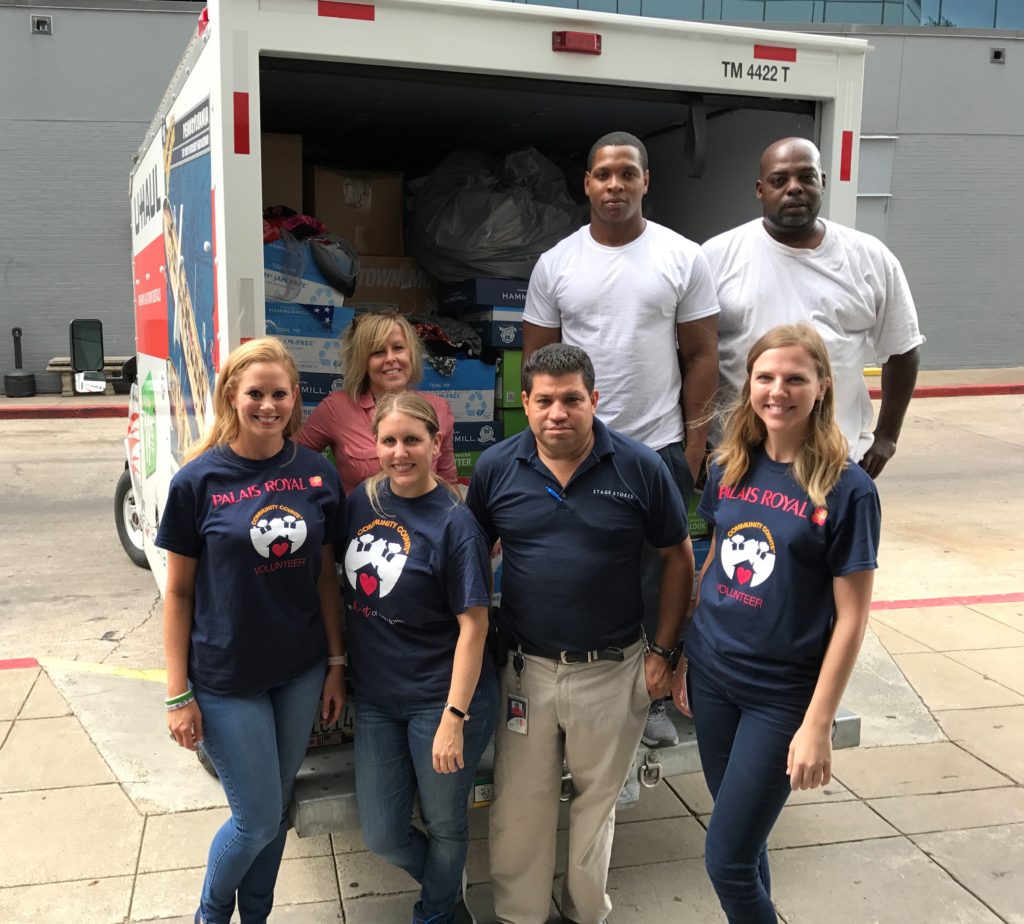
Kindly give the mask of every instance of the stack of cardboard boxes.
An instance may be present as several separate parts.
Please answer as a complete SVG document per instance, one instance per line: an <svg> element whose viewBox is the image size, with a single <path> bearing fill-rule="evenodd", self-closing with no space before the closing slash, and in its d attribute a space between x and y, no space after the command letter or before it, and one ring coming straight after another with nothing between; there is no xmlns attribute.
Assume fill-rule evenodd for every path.
<svg viewBox="0 0 1024 924"><path fill-rule="evenodd" d="M461 478L468 478L479 455L491 443L519 432L526 428L526 418L522 407L520 377L522 360L523 314L528 281L520 279L476 278L442 288L441 310L471 324L480 335L485 355L497 357L493 381L494 422L487 426L480 426L478 430L464 429L460 437L458 423L456 427L456 462Z"/></svg>
<svg viewBox="0 0 1024 924"><path fill-rule="evenodd" d="M281 337L292 351L299 366L305 414L344 382L338 341L357 311L382 310L422 316L439 310L437 284L403 249L404 180L401 173L372 173L304 165L301 136L266 134L262 136L263 208L279 204L319 219L331 232L345 239L359 253L360 267L354 294L347 298L328 284L305 248L290 246L280 239L264 247L267 332ZM480 333L487 361L457 354L452 375L442 375L427 362L418 390L440 394L450 403L455 419L454 447L460 480L467 481L482 450L526 427L521 401L522 318L527 281L480 278L445 287L439 309L469 322Z"/></svg>
<svg viewBox="0 0 1024 924"><path fill-rule="evenodd" d="M309 256L308 248L288 248L282 240L265 245L267 332L282 337L296 356L302 382L304 410L307 414L330 391L343 385L338 339L353 319L355 310L397 310L405 314L426 313L437 309L437 283L411 258L404 256L403 214L404 208L404 182L401 173L370 173L304 165L301 135L262 134L263 207L282 205L319 219L331 232L345 239L361 257L355 294L348 298L329 286Z"/></svg>

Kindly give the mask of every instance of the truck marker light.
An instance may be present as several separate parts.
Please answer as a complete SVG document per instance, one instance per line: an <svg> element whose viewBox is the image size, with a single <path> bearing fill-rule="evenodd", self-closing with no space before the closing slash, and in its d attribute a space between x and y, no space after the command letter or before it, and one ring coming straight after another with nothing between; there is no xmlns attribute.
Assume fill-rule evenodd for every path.
<svg viewBox="0 0 1024 924"><path fill-rule="evenodd" d="M552 35L552 50L558 52L566 52L595 55L601 55L602 41L600 34L569 31L554 31Z"/></svg>
<svg viewBox="0 0 1024 924"><path fill-rule="evenodd" d="M350 19L364 21L375 21L375 8L374 4L347 2L340 2L340 0L318 0L318 15L324 17Z"/></svg>
<svg viewBox="0 0 1024 924"><path fill-rule="evenodd" d="M787 47L755 44L753 55L754 59L790 62L796 62L797 58L797 49L792 47Z"/></svg>
<svg viewBox="0 0 1024 924"><path fill-rule="evenodd" d="M853 131L843 131L841 139L840 173L839 177L840 181L848 182L851 180L852 170L853 136Z"/></svg>
<svg viewBox="0 0 1024 924"><path fill-rule="evenodd" d="M248 155L250 151L250 129L249 106L249 94L245 92L234 92L233 97L234 121L234 153Z"/></svg>

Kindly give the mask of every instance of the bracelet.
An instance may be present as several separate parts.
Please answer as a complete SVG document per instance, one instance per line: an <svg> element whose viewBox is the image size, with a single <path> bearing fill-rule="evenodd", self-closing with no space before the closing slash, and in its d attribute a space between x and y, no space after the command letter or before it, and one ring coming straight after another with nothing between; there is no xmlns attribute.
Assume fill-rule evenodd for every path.
<svg viewBox="0 0 1024 924"><path fill-rule="evenodd" d="M334 666L348 666L348 658L347 654L342 654L340 655L336 655L328 656L327 660L327 664L329 667Z"/></svg>
<svg viewBox="0 0 1024 924"><path fill-rule="evenodd" d="M190 689L184 693L174 697L169 698L165 700L165 706L167 711L173 711L185 707L194 701L194 692Z"/></svg>
<svg viewBox="0 0 1024 924"><path fill-rule="evenodd" d="M451 713L464 721L468 721L470 719L470 715L466 712L449 703L445 703L444 710Z"/></svg>

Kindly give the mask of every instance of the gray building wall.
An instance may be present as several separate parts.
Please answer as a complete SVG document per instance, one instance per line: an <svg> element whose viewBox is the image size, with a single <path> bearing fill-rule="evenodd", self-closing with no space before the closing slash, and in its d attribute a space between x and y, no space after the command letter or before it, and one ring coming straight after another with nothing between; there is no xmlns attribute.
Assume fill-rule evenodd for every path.
<svg viewBox="0 0 1024 924"><path fill-rule="evenodd" d="M1024 238L1024 173L1019 169L1024 152L1024 33L943 29L916 30L863 27L800 29L865 37L873 46L866 63L859 190L877 195L858 210L858 227L879 234L902 262L917 303L922 330L929 340L921 351L925 368L997 367L1024 364L1024 261L1019 256ZM1003 64L989 63L993 47L1006 51Z"/></svg>
<svg viewBox="0 0 1024 924"><path fill-rule="evenodd" d="M102 9L90 8L90 0L62 0L61 6L27 7L22 0L0 0L0 173L6 222L0 223L0 370L13 368L12 325L24 327L25 368L36 373L40 391L57 391L58 378L42 373L50 357L67 353L67 324L73 317L97 317L103 321L107 354L130 354L134 351L128 195L130 162L193 29L202 3L105 0ZM1024 33L820 27L817 31L865 36L875 47L867 62L863 134L887 137L861 145L882 149L862 171L861 190L877 194L865 204L863 226L881 234L903 262L917 300L926 335L923 364L930 369L1024 364L1024 261L1019 257L1024 181ZM656 179L665 206L700 194L663 174ZM30 11L53 15L53 36L29 34ZM752 188L757 162L728 164L741 188ZM1007 49L1004 65L988 63L993 45ZM742 135L771 133L767 118L764 126L740 125ZM699 220L689 232L699 240L703 233ZM714 129L727 135L734 127L724 123ZM808 127L795 123L790 130L803 135Z"/></svg>
<svg viewBox="0 0 1024 924"><path fill-rule="evenodd" d="M12 326L23 327L24 368L36 373L39 392L59 391L59 377L44 373L50 357L68 354L68 323L75 317L96 317L103 321L106 354L131 355L135 348L132 296L128 179L132 159L196 23L201 4L105 1L101 10L88 3L32 6L0 0L0 172L4 221L0 223L0 371L14 369ZM30 33L31 13L52 15L53 35L39 36Z"/></svg>
<svg viewBox="0 0 1024 924"><path fill-rule="evenodd" d="M863 134L896 135L886 235L887 243L902 261L918 305L922 328L929 340L921 355L927 368L993 367L1024 364L1024 261L1020 256L1024 234L1024 171L1024 94L1024 39L1014 34L969 35L951 31L943 34L869 35L875 49L868 62ZM1005 48L1005 64L990 64L991 48Z"/></svg>

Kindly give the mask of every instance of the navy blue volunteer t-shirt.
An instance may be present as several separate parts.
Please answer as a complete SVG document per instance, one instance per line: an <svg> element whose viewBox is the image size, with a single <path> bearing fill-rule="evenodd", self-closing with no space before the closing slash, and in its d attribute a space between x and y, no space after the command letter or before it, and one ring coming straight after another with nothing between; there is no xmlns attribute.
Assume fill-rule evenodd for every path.
<svg viewBox="0 0 1024 924"><path fill-rule="evenodd" d="M384 514L373 509L363 483L349 495L349 527L344 556L346 623L346 639L354 688L360 699L379 704L446 699L450 688L454 653L460 630L457 616L473 606L489 606L490 570L489 551L483 534L470 511L442 485L417 498L403 498L391 493L385 480L380 484L378 505ZM480 679L493 673L493 663L485 651Z"/></svg>
<svg viewBox="0 0 1024 924"><path fill-rule="evenodd" d="M483 452L473 473L467 501L491 541L503 540L502 621L521 644L543 651L582 651L606 647L640 630L643 614L640 563L643 540L660 549L683 542L688 534L679 490L663 461L650 448L613 431L594 419L594 447L564 488L539 458L533 433L528 429Z"/></svg>
<svg viewBox="0 0 1024 924"><path fill-rule="evenodd" d="M849 463L822 507L816 507L792 477L790 464L773 462L762 446L753 454L751 468L740 484L732 488L721 483L722 468L712 463L698 512L714 526L715 555L703 578L699 603L685 643L685 654L700 669L743 691L806 699L813 690L832 629L835 611L832 578L876 568L880 529L880 508L875 484L859 466Z"/></svg>
<svg viewBox="0 0 1024 924"><path fill-rule="evenodd" d="M173 478L155 542L160 548L198 560L188 674L193 686L220 694L251 695L292 679L326 656L326 641L317 586L323 558L323 545L343 540L345 525L345 502L335 468L320 454L286 440L283 450L265 461L242 458L225 445L214 447L183 467Z"/></svg>

